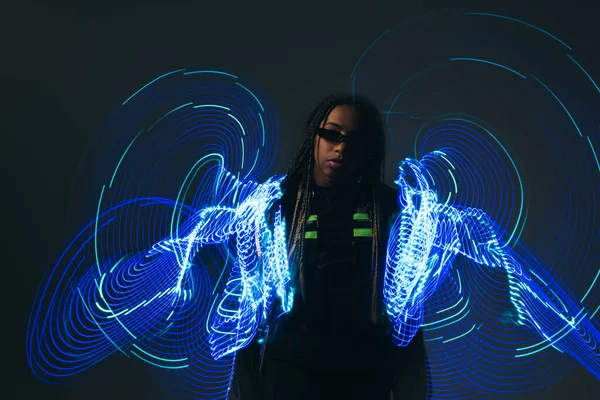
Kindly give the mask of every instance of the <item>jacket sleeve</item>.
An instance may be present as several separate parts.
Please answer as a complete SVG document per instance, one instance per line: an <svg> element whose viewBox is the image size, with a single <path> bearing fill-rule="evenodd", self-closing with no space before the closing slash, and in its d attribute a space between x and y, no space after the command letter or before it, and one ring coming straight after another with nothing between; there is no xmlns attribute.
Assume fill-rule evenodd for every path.
<svg viewBox="0 0 600 400"><path fill-rule="evenodd" d="M392 391L394 400L423 400L431 398L430 377L427 356L422 329L417 332L410 345L404 348L397 348L398 351L395 364L393 368L393 382Z"/></svg>
<svg viewBox="0 0 600 400"><path fill-rule="evenodd" d="M228 400L262 400L262 388L259 375L260 352L261 346L256 339L246 347L237 351L235 362L233 375L228 396Z"/></svg>

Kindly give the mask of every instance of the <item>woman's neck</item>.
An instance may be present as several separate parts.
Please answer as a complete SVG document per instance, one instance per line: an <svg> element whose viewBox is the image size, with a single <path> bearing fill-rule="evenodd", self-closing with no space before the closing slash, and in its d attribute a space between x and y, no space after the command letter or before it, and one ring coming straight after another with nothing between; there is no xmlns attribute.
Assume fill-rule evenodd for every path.
<svg viewBox="0 0 600 400"><path fill-rule="evenodd" d="M312 184L319 190L330 192L342 192L355 191L359 186L358 179L348 179L341 181L337 181L328 183L318 182L317 183L313 176Z"/></svg>

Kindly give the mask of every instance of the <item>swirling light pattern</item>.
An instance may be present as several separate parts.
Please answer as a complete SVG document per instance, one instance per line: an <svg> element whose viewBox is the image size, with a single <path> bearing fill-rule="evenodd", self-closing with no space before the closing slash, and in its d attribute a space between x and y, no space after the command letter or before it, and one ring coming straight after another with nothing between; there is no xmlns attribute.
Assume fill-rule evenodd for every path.
<svg viewBox="0 0 600 400"><path fill-rule="evenodd" d="M99 188L88 205L91 222L68 245L40 286L30 318L27 339L27 356L34 374L45 381L56 382L83 371L116 352L131 358L137 358L155 367L172 396L222 398L226 396L231 376L235 349L252 337L243 328L257 322L238 317L238 339L218 337L216 328L235 324L222 312L226 301L219 297L226 286L232 296L242 293L255 296L249 307L261 300L266 306L274 299L247 286L241 293L229 277L256 273L256 266L237 262L253 257L247 247L232 247L233 239L248 242L255 233L263 235L262 271L267 274L266 280L281 297L285 294L285 265L280 258L283 222L279 216L272 230L266 229L264 217L258 217L269 205L265 196L277 196L277 176L260 185L254 181L266 175L277 151L278 125L273 107L265 96L233 75L224 72L177 70L158 77L128 98L106 122L92 143L104 161L94 166L94 174L86 176L92 189Z"/></svg>
<svg viewBox="0 0 600 400"><path fill-rule="evenodd" d="M414 148L414 158L421 160L431 190L436 193L439 203L454 207L468 206L482 211L493 221L504 253L510 254L535 283L545 290L548 282L560 282L564 293L597 329L600 298L600 249L594 243L600 235L597 212L600 189L600 137L597 129L600 112L600 89L584 56L547 30L518 18L460 9L438 11L414 18L385 31L371 43L359 58L351 74L353 91L370 93L379 104L387 127L389 147L404 157L406 148ZM505 268L472 268L469 258L457 257L447 277L425 303L423 325L428 349L433 398L506 398L507 394L541 389L577 368L578 364L540 339L539 333L520 324ZM424 157L436 151L441 152L435 157ZM563 299L563 293L548 296Z"/></svg>
<svg viewBox="0 0 600 400"><path fill-rule="evenodd" d="M285 228L280 205L275 213L274 225L272 230L266 220L267 211L275 200L281 198L282 193L279 185L284 176L279 176L268 180L265 184L260 185L240 205L232 214L233 218L219 225L219 229L224 229L236 234L236 244L237 256L223 295L216 309L216 314L210 325L210 341L213 357L218 358L234 352L250 343L255 336L260 325L265 326L273 299L278 296L284 313L291 309L293 293L289 284L290 280L285 239Z"/></svg>
<svg viewBox="0 0 600 400"><path fill-rule="evenodd" d="M430 189L426 170L420 162L408 158L401 166L398 184L400 188L399 199L402 210L392 229L387 256L384 290L384 298L390 318L394 327L394 341L401 346L408 345L422 324L424 303L445 279L456 255L460 254L483 268L499 268L505 271L511 300L516 316L515 323L529 327L540 335L546 348L551 347L574 357L600 380L600 333L592 322L600 307L592 313L587 312L567 295L557 282L548 277L543 279L536 274L533 266L522 264L507 250L496 224L481 210L470 208L460 208L437 202L436 194ZM440 157L445 154L439 151L425 157ZM408 184L409 176L418 183L413 187ZM475 325L469 330L455 340L464 337L474 329Z"/></svg>
<svg viewBox="0 0 600 400"><path fill-rule="evenodd" d="M235 234L236 258L223 293L207 320L211 355L216 361L247 345L255 336L261 323L265 323L269 308L275 296L279 296L283 312L290 311L292 298L284 237L285 229L280 207L276 209L272 230L266 220L267 211L282 194L280 184L284 176L276 176L261 184L250 182L242 183L226 173L224 186L236 192L237 207L207 207L193 214L178 230L183 237L158 241L145 255L123 258L100 269L100 282L93 278L97 272L91 267L66 300L72 310L71 319L60 313L50 318L58 322L57 328L48 328L50 335L68 333L73 343L46 343L39 368L55 367L58 375L72 374L85 369L113 351L127 352L155 366L172 370L190 367L189 357L171 356L192 351L169 347L169 353L162 355L154 347L180 313L197 291L206 303L211 287L201 284L207 280L195 278L191 261L200 247L225 243ZM447 275L455 256L459 253L475 263L488 268L505 269L518 324L525 325L538 332L547 345L573 356L600 378L598 347L600 334L587 317L554 281L540 279L530 266L523 268L501 243L494 223L480 210L470 208L462 209L437 202L437 195L431 190L423 164L408 158L401 166L398 179L401 214L394 223L388 245L384 289L384 298L394 330L394 340L400 346L407 346L422 324L424 301L431 297ZM95 223L103 226L115 210L108 210ZM54 350L61 351L61 356L53 360L46 356ZM82 340L76 340L80 331L91 333ZM425 157L443 157L441 151ZM412 180L418 182L414 187L408 183ZM63 366L69 365L68 374Z"/></svg>

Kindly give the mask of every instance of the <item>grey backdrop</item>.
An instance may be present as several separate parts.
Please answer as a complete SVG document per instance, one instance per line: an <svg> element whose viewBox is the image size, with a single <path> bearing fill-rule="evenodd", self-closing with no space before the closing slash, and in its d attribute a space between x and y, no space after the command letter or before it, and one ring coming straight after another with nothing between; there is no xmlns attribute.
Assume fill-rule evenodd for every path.
<svg viewBox="0 0 600 400"><path fill-rule="evenodd" d="M600 77L600 60L596 52L599 36L594 5L583 2L555 3L476 1L311 2L211 2L150 1L138 4L109 0L102 2L22 2L2 5L1 45L2 130L3 212L2 247L8 254L3 265L4 322L2 328L6 353L4 375L8 381L8 398L25 399L156 399L165 397L147 367L117 355L78 377L68 386L51 386L35 380L26 363L24 342L27 319L35 291L44 271L60 252L75 223L82 223L84 193L70 192L81 157L96 127L128 96L150 80L165 72L180 68L211 68L229 71L258 84L267 92L278 109L283 139L280 149L279 170L284 171L286 161L301 141L300 128L310 107L323 95L334 89L348 89L351 70L359 56L369 43L386 29L409 17L440 7L473 6L475 10L508 14L542 26L577 47L578 54L584 54L590 73ZM572 374L542 390L508 397L516 399L600 399L600 384L584 368L577 368ZM67 221L67 205L70 197L72 204Z"/></svg>

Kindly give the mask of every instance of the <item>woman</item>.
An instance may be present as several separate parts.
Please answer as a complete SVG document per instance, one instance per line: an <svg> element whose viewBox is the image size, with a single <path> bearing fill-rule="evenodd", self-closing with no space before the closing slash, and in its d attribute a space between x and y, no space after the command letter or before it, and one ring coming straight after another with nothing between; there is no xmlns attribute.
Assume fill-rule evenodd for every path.
<svg viewBox="0 0 600 400"><path fill-rule="evenodd" d="M393 345L381 296L387 237L392 223L398 214L397 191L382 183L385 148L383 124L378 110L367 98L336 93L321 101L312 112L307 122L307 137L288 168L281 203L286 222L292 280L295 291L294 305L289 313L282 314L274 307L272 311L272 322L266 335L238 353L231 388L232 397L240 399L391 399L425 399L427 380L426 356L421 331L405 349Z"/></svg>

